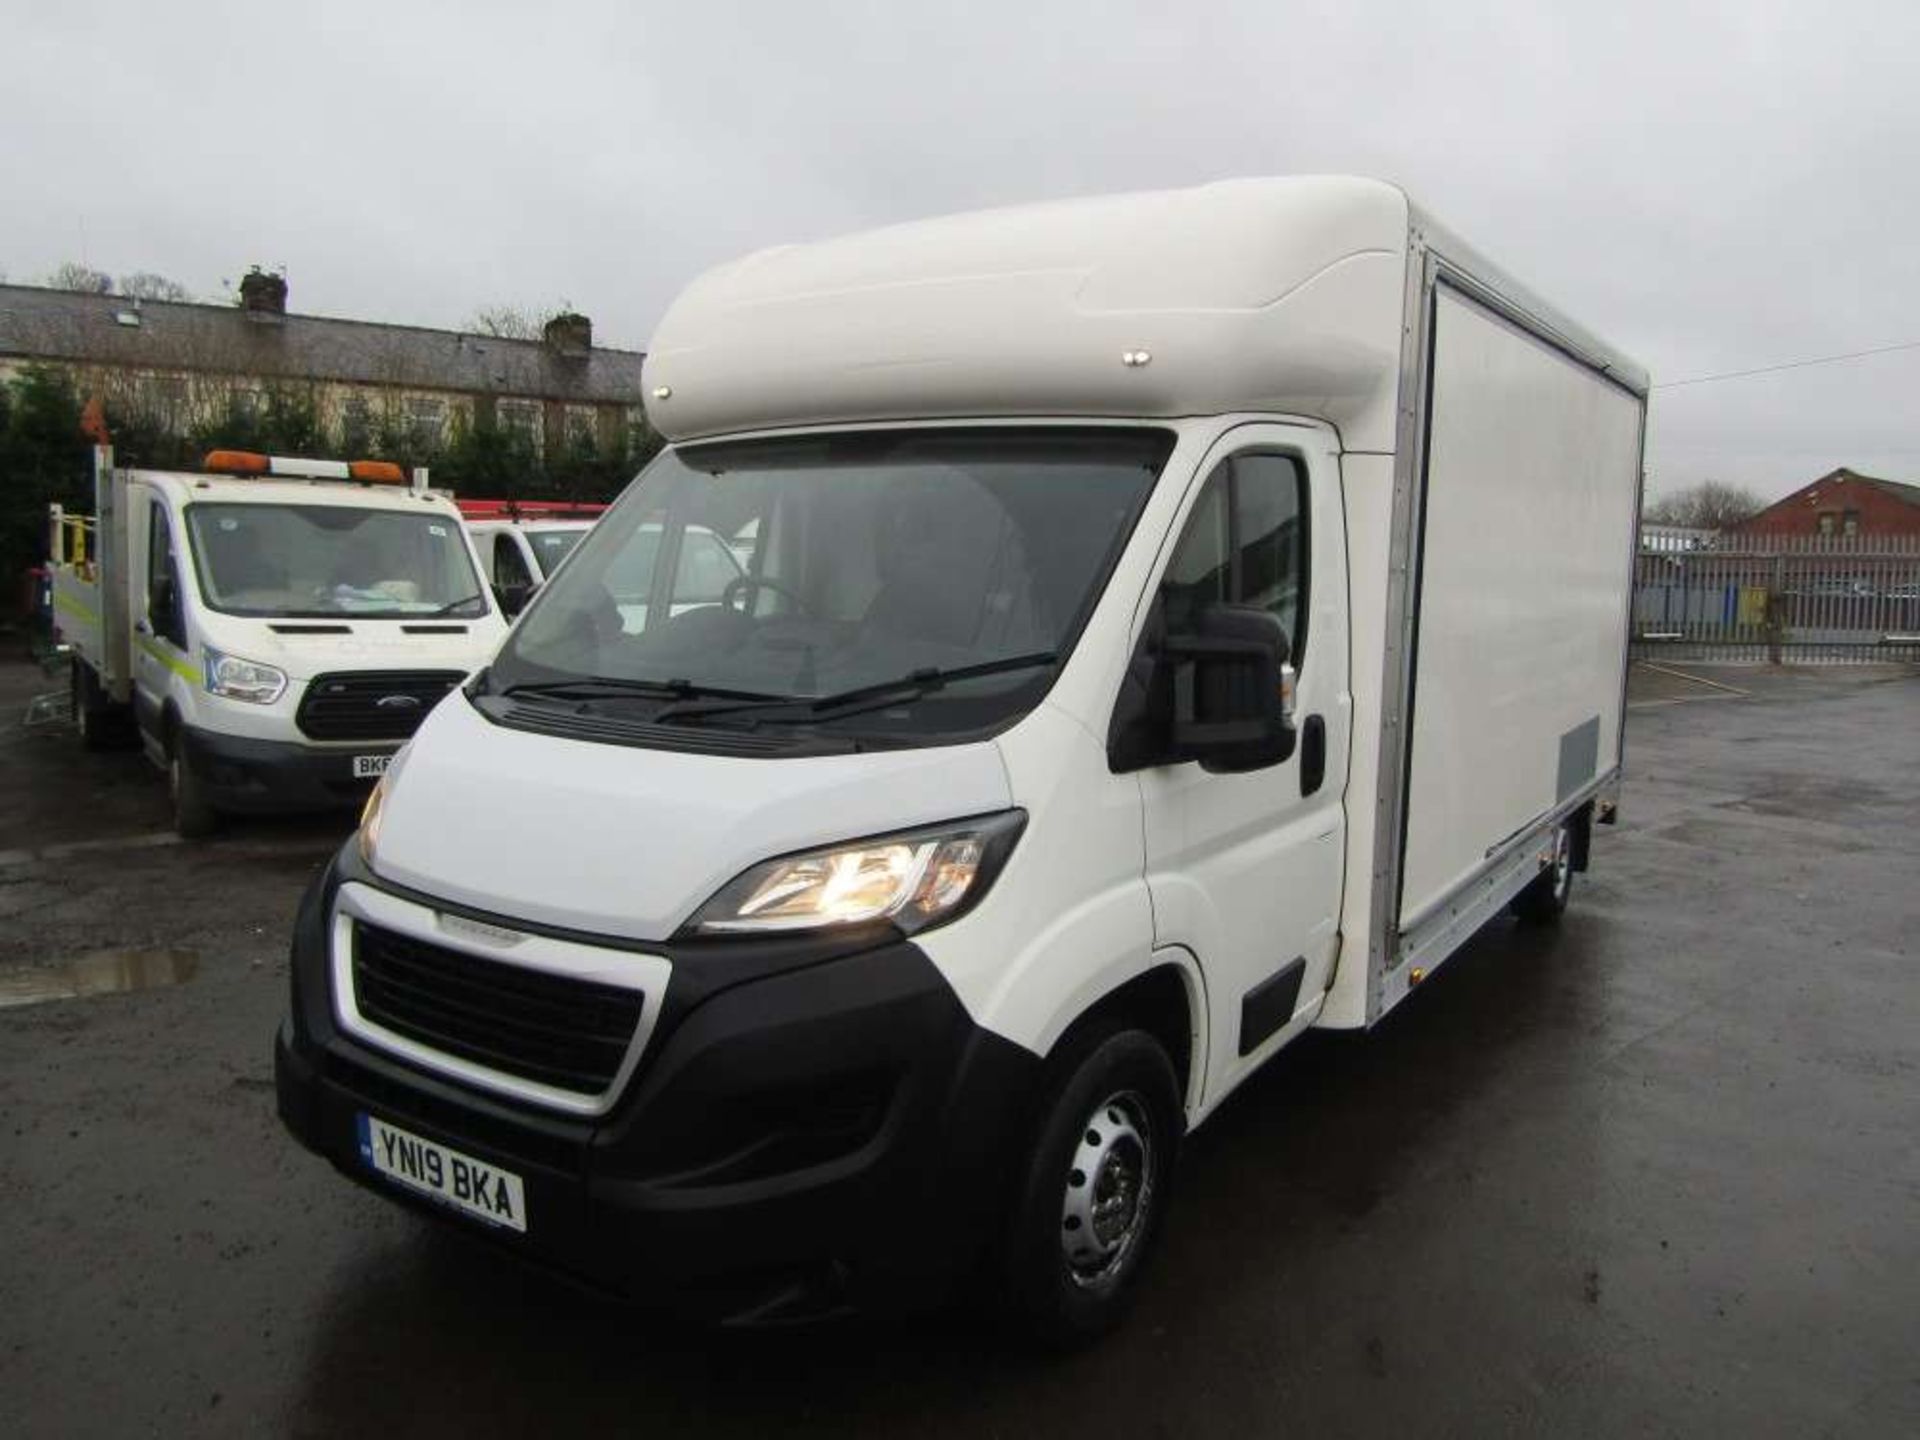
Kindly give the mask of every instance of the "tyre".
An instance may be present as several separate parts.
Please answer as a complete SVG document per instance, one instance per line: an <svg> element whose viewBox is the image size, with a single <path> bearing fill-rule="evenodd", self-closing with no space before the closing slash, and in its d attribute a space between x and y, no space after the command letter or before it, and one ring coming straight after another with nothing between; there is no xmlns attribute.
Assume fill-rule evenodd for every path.
<svg viewBox="0 0 1920 1440"><path fill-rule="evenodd" d="M76 656L70 660L72 720L84 748L90 751L104 751L123 747L127 742L130 717L125 707L115 705L107 696L93 670Z"/></svg>
<svg viewBox="0 0 1920 1440"><path fill-rule="evenodd" d="M1003 1263L1003 1297L1011 1317L1028 1338L1048 1347L1066 1347L1092 1339L1116 1326L1128 1310L1168 1203L1185 1118L1174 1068L1163 1046L1147 1032L1115 1023L1090 1027L1065 1039L1043 1069L1032 1144L1014 1199Z"/></svg>
<svg viewBox="0 0 1920 1440"><path fill-rule="evenodd" d="M1550 925L1556 923L1565 911L1569 902L1573 883L1573 819L1568 819L1555 832L1551 862L1511 901L1510 911L1525 925Z"/></svg>
<svg viewBox="0 0 1920 1440"><path fill-rule="evenodd" d="M174 821L176 832L185 839L198 839L212 835L219 828L219 818L206 792L205 782L186 761L183 743L176 736L168 747L168 782L174 809Z"/></svg>

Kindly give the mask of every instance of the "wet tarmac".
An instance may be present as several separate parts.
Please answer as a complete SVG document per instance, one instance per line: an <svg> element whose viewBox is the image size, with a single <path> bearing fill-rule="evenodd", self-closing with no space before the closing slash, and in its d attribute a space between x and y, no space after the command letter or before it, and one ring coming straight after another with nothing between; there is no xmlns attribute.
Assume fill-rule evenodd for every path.
<svg viewBox="0 0 1920 1440"><path fill-rule="evenodd" d="M19 667L0 667L0 892L0 976L48 976L99 952L192 954L191 979L0 1010L0 1413L9 1434L883 1434L1917 1435L1920 1417L1920 679L1712 670L1742 696L1665 680L1645 690L1631 720L1625 823L1600 835L1564 926L1548 935L1496 921L1369 1037L1314 1036L1267 1068L1193 1138L1169 1235L1130 1327L1101 1347L1060 1361L1023 1357L971 1316L743 1337L694 1333L587 1298L350 1186L283 1136L273 1115L269 1042L285 998L284 936L301 887L347 828L345 819L244 826L207 845L167 845L164 789L135 756L81 756L70 735L17 724L39 682Z"/></svg>
<svg viewBox="0 0 1920 1440"><path fill-rule="evenodd" d="M195 951L171 949L116 949L92 952L50 965L28 965L0 971L0 1009L67 999L147 989L190 981L199 966Z"/></svg>

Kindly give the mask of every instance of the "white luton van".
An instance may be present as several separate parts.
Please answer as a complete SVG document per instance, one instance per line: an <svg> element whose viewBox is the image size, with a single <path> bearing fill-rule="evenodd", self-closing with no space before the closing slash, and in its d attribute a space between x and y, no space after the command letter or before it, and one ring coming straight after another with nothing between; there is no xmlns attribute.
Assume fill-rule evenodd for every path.
<svg viewBox="0 0 1920 1440"><path fill-rule="evenodd" d="M506 625L479 569L453 502L388 462L311 460L215 450L200 473L119 468L104 445L96 453L94 515L52 513L49 535L55 629L72 654L73 716L90 749L137 741L168 776L180 833L204 836L227 814L354 807L440 698L493 653Z"/></svg>
<svg viewBox="0 0 1920 1440"><path fill-rule="evenodd" d="M1296 177L952 217L752 256L696 280L662 320L646 362L649 414L670 440L527 610L491 664L432 714L371 797L361 830L309 892L295 927L292 1008L275 1045L280 1112L295 1136L354 1178L609 1289L749 1322L928 1300L984 1278L1031 1332L1068 1340L1110 1325L1127 1302L1166 1206L1182 1137L1307 1027L1371 1027L1503 910L1551 921L1616 801L1645 373L1484 261L1386 183ZM711 533L742 557L741 572L695 604L686 537Z"/></svg>

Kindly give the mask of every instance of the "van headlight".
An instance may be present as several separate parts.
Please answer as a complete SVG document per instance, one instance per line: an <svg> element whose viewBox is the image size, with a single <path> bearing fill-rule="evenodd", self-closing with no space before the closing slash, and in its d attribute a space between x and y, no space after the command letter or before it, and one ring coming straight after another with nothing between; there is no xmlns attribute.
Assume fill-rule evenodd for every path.
<svg viewBox="0 0 1920 1440"><path fill-rule="evenodd" d="M1025 811L1013 811L859 841L771 860L750 868L718 891L692 918L686 931L698 935L793 932L887 920L909 934L956 917L980 899L1002 867L1026 821Z"/></svg>
<svg viewBox="0 0 1920 1440"><path fill-rule="evenodd" d="M368 795L362 809L356 839L361 860L369 869L373 867L389 780L393 772L391 766L381 775Z"/></svg>
<svg viewBox="0 0 1920 1440"><path fill-rule="evenodd" d="M272 704L285 692L288 682L287 674L276 667L230 655L206 645L203 649L206 689L211 693L226 698L259 704Z"/></svg>

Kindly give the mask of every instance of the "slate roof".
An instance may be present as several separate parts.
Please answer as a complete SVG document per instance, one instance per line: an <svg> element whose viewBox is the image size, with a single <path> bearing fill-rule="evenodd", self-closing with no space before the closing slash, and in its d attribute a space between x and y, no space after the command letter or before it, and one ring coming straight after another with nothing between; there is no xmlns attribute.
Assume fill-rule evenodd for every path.
<svg viewBox="0 0 1920 1440"><path fill-rule="evenodd" d="M1871 486L1907 504L1920 509L1920 485L1869 476L1843 466L1822 475L1768 505L1729 530L1752 530L1765 518L1785 510L1798 511L1809 493L1829 484L1843 480Z"/></svg>
<svg viewBox="0 0 1920 1440"><path fill-rule="evenodd" d="M1866 475L1846 467L1840 467L1803 486L1767 508L1772 509L1790 500L1798 499L1808 491L1842 479L1870 485L1910 505L1920 506L1920 486Z"/></svg>
<svg viewBox="0 0 1920 1440"><path fill-rule="evenodd" d="M263 321L234 306L147 301L138 306L139 326L121 324L116 317L135 308L130 299L0 284L0 357L497 394L589 403L641 404L642 353L595 346L584 358L563 358L545 343L291 313Z"/></svg>
<svg viewBox="0 0 1920 1440"><path fill-rule="evenodd" d="M1844 472L1851 478L1871 485L1910 505L1920 507L1920 485L1877 478L1863 475L1850 471Z"/></svg>

